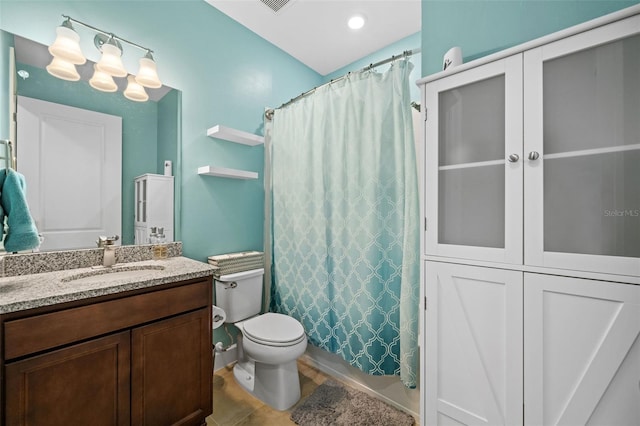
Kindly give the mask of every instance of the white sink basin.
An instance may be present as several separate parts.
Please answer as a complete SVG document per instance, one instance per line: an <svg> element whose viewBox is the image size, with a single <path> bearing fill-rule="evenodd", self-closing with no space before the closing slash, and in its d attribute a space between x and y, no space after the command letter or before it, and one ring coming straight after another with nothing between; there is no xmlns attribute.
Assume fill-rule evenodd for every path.
<svg viewBox="0 0 640 426"><path fill-rule="evenodd" d="M155 265L138 265L134 266L124 266L108 268L103 268L81 273L64 278L60 281L64 283L83 284L98 283L102 282L140 279L149 278L164 270L165 266Z"/></svg>

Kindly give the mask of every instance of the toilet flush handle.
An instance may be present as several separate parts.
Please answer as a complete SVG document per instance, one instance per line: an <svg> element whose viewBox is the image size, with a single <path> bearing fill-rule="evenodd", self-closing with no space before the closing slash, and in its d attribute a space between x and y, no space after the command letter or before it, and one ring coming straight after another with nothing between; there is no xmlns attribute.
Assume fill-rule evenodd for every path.
<svg viewBox="0 0 640 426"><path fill-rule="evenodd" d="M237 287L237 282L233 281L231 282L223 282L223 283L225 286L225 290L229 289L233 289Z"/></svg>

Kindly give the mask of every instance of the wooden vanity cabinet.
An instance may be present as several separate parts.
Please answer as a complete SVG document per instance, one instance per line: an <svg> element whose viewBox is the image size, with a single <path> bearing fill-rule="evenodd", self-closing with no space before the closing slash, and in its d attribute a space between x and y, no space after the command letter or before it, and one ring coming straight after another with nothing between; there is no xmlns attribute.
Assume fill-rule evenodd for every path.
<svg viewBox="0 0 640 426"><path fill-rule="evenodd" d="M2 315L3 379L2 424L7 426L22 425L146 425L205 425L205 419L212 411L211 278L176 283L146 290L38 309L32 315L28 311Z"/></svg>
<svg viewBox="0 0 640 426"><path fill-rule="evenodd" d="M95 339L66 348L27 358L23 360L11 363L6 366L6 425L64 425L80 424L107 425L129 425L130 333L127 331Z"/></svg>
<svg viewBox="0 0 640 426"><path fill-rule="evenodd" d="M203 308L196 311L140 327L132 330L131 419L132 425L170 425L204 424L205 417L212 413L212 373L211 316L210 309Z"/></svg>

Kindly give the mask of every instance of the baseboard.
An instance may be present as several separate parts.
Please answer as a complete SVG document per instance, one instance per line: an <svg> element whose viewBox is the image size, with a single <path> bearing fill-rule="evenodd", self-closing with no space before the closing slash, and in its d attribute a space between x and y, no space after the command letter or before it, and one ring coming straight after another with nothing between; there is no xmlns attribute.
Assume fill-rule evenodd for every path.
<svg viewBox="0 0 640 426"><path fill-rule="evenodd" d="M384 401L401 410L410 414L419 421L420 393L419 388L409 389L405 387L397 376L371 376L350 365L338 356L308 344L307 350L301 360L326 374L336 378L369 395Z"/></svg>
<svg viewBox="0 0 640 426"><path fill-rule="evenodd" d="M215 372L237 361L237 346L234 342L234 344L230 345L228 349L223 352L215 352L214 357L215 355L214 364L214 372Z"/></svg>

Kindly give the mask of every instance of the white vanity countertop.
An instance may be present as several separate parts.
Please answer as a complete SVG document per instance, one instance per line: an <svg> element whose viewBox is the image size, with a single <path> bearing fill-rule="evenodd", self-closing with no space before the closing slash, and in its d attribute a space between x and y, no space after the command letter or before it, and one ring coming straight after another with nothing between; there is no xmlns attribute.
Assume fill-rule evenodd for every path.
<svg viewBox="0 0 640 426"><path fill-rule="evenodd" d="M102 267L81 268L34 274L0 278L0 314L2 314L117 293L160 285L185 280L207 277L213 275L214 268L209 264L179 256L160 260L150 260L116 264L109 272ZM116 270L130 271L135 270L145 270L140 274L135 277L108 273ZM82 279L67 281L71 278L89 276L95 277L87 282ZM96 276L105 277L97 280Z"/></svg>

